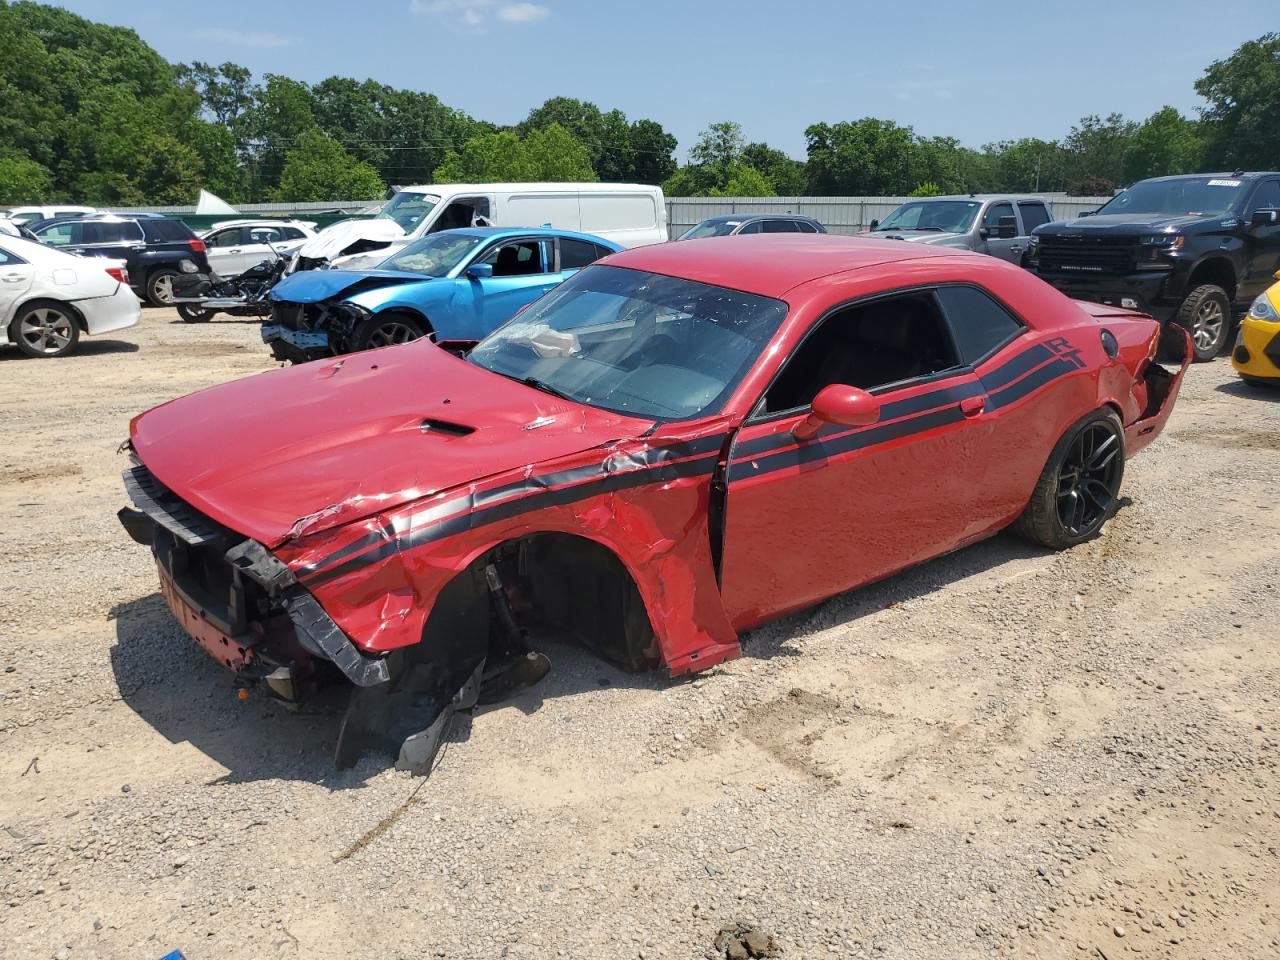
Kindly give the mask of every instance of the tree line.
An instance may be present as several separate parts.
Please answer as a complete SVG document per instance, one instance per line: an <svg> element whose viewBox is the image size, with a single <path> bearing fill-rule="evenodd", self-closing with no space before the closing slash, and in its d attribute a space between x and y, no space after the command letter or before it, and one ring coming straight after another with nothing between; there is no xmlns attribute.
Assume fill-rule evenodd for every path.
<svg viewBox="0 0 1280 960"><path fill-rule="evenodd" d="M800 161L765 143L747 142L738 122L712 122L689 150L686 164L676 163L677 140L657 122L568 97L549 98L514 127L501 127L449 106L430 93L335 76L310 84L272 73L259 78L238 64L169 63L128 29L93 22L55 7L0 1L0 203L75 200L105 205L188 204L203 187L233 202L379 199L391 185L439 182L554 180L622 181L661 184L670 196L890 195L1009 191L1057 191L1096 196L1143 177L1208 169L1276 168L1280 156L1280 34L1266 34L1207 67L1194 88L1206 103L1194 119L1166 106L1139 123L1113 113L1083 117L1061 140L1017 139L970 148L951 137L926 137L891 120L873 118L813 124L805 129L806 157Z"/></svg>

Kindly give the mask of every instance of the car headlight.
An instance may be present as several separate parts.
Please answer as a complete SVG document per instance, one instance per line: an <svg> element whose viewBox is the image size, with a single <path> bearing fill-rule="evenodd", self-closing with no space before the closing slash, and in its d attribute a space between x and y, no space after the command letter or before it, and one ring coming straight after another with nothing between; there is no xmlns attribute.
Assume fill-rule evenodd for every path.
<svg viewBox="0 0 1280 960"><path fill-rule="evenodd" d="M1033 236L1028 242L1027 252L1029 256L1035 256L1038 252L1039 242L1038 238Z"/></svg>
<svg viewBox="0 0 1280 960"><path fill-rule="evenodd" d="M1265 292L1254 300L1248 312L1248 317L1259 320L1270 322L1280 322L1280 315Z"/></svg>
<svg viewBox="0 0 1280 960"><path fill-rule="evenodd" d="M1151 235L1140 238L1140 243L1145 246L1153 246L1170 249L1179 249L1185 244L1185 237L1181 235L1167 234L1159 234L1157 235Z"/></svg>

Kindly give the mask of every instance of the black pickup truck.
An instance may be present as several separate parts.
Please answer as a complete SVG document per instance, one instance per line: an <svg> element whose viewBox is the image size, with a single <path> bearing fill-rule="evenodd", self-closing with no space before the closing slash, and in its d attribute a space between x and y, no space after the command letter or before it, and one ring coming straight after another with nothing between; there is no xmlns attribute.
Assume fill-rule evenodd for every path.
<svg viewBox="0 0 1280 960"><path fill-rule="evenodd" d="M1228 341L1234 321L1272 280L1280 264L1280 172L1237 172L1154 178L1133 184L1093 213L1073 220L1048 223L1035 229L1028 249L1028 266L1049 283L1074 298L1139 310L1186 328L1192 335L1196 360L1213 359Z"/></svg>

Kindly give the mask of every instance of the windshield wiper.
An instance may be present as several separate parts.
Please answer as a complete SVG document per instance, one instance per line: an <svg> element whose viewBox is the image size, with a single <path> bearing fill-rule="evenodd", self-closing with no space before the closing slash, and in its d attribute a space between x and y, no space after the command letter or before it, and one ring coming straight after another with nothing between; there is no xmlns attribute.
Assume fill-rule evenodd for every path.
<svg viewBox="0 0 1280 960"><path fill-rule="evenodd" d="M525 385L542 391L550 394L558 398L572 402L577 403L577 399L563 392L551 385L535 377L526 377L519 380Z"/></svg>

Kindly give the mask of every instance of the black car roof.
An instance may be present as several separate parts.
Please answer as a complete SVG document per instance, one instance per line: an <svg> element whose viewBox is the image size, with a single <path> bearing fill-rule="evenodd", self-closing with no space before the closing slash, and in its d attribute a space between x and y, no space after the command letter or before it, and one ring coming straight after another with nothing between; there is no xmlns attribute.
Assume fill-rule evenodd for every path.
<svg viewBox="0 0 1280 960"><path fill-rule="evenodd" d="M1137 182L1158 181L1171 181L1185 179L1198 179L1207 178L1245 180L1252 180L1268 176L1280 176L1280 173L1273 171L1252 171L1230 172L1221 171L1190 174L1173 175L1149 178L1145 181Z"/></svg>

